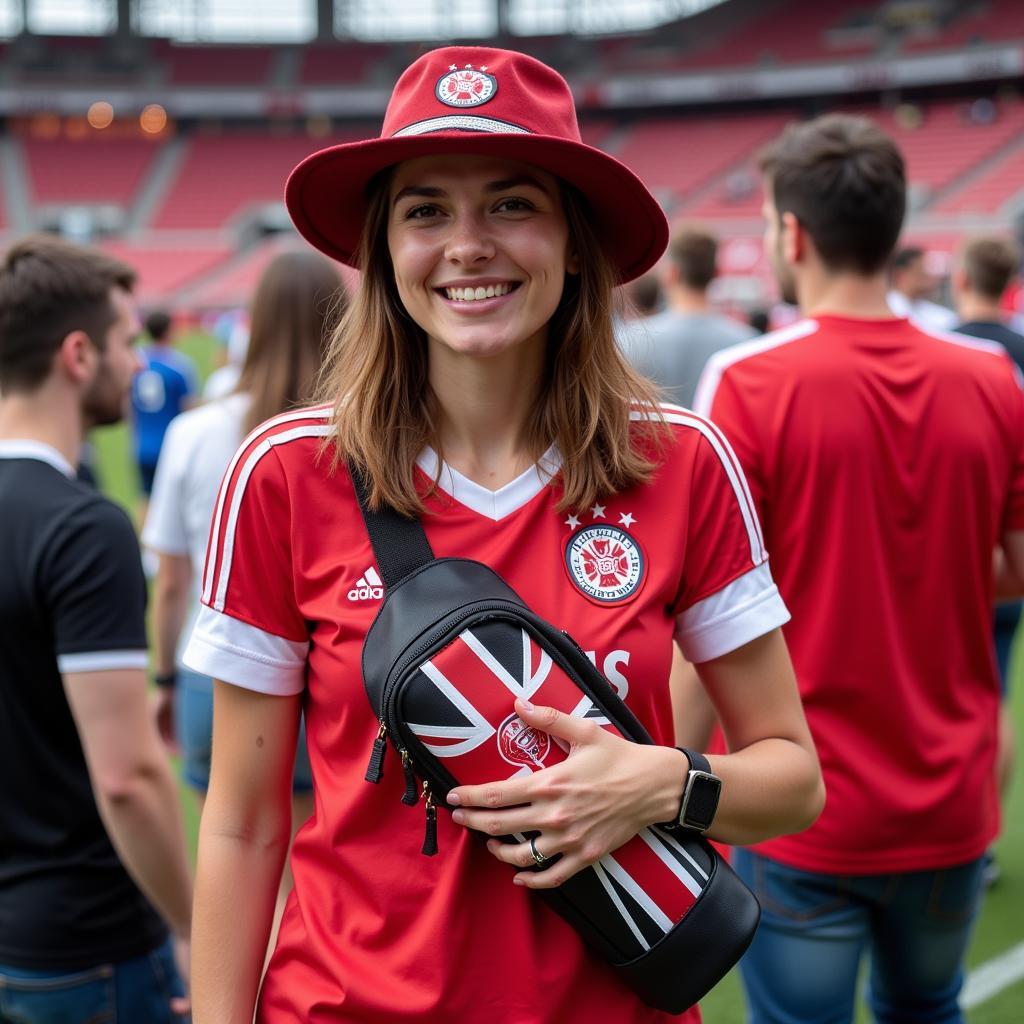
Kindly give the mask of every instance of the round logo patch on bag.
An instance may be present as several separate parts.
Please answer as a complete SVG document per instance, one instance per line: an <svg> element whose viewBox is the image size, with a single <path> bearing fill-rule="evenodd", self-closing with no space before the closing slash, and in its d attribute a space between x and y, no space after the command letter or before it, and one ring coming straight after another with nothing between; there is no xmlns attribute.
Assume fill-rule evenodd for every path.
<svg viewBox="0 0 1024 1024"><path fill-rule="evenodd" d="M565 549L565 564L571 580L585 596L600 604L613 604L625 602L638 592L645 578L646 560L637 542L624 529L609 525L590 525L579 530L570 537Z"/></svg>
<svg viewBox="0 0 1024 1024"><path fill-rule="evenodd" d="M470 66L458 70L453 65L448 72L438 80L434 93L443 104L458 108L474 107L490 101L497 92L497 80L484 69L475 69Z"/></svg>
<svg viewBox="0 0 1024 1024"><path fill-rule="evenodd" d="M516 766L526 766L536 769L544 768L544 760L548 755L551 743L550 738L546 733L535 729L524 722L515 713L503 721L497 732L498 747L502 758L507 762Z"/></svg>

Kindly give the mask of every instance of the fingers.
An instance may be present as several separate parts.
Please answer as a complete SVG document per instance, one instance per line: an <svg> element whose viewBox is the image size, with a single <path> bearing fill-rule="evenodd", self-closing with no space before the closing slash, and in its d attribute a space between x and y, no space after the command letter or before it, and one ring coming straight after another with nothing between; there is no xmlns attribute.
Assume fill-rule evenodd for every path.
<svg viewBox="0 0 1024 1024"><path fill-rule="evenodd" d="M523 698L515 701L515 708L521 719L529 725L573 744L583 743L597 738L602 733L594 722L583 718L573 717L548 706L536 706Z"/></svg>
<svg viewBox="0 0 1024 1024"><path fill-rule="evenodd" d="M514 884L533 889L547 889L557 887L601 858L598 849L586 846L562 852L556 849L552 838L540 834L536 839L537 850L545 859L545 865L537 866L530 843L511 844L492 839L487 842L488 851L497 859L522 870L512 878Z"/></svg>
<svg viewBox="0 0 1024 1024"><path fill-rule="evenodd" d="M504 836L556 825L556 821L539 819L537 810L527 807L504 810L496 810L461 808L454 811L452 816L455 823L484 833L491 836Z"/></svg>

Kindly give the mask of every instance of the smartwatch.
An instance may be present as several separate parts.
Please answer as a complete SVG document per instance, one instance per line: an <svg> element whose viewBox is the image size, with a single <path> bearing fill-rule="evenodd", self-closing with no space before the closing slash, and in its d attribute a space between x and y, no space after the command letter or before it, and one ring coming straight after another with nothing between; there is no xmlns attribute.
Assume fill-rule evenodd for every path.
<svg viewBox="0 0 1024 1024"><path fill-rule="evenodd" d="M662 825L670 829L685 829L703 834L711 827L717 808L722 787L721 779L712 772L710 764L704 755L686 748L678 748L687 757L689 764L677 818Z"/></svg>

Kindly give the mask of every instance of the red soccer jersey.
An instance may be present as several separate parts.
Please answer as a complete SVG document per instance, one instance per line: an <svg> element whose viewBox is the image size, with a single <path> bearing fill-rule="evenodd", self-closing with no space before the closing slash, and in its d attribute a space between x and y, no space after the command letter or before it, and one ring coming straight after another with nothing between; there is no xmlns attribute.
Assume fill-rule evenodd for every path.
<svg viewBox="0 0 1024 1024"><path fill-rule="evenodd" d="M423 809L402 806L402 773L392 751L380 786L363 780L378 725L361 683L362 642L383 596L371 549L348 474L317 453L328 426L329 409L278 416L246 440L228 471L213 522L201 614L185 660L198 671L265 693L305 693L309 753L318 796L316 813L295 840L292 861L295 884L260 999L260 1024L333 1021L486 1022L490 1024L586 1024L606 1020L624 1024L677 1019L645 1007L537 895L512 884L513 870L488 854L482 842L442 812L438 815L439 854L422 857ZM668 680L674 631L692 660L716 658L781 625L788 616L769 573L760 531L736 459L716 429L688 411L669 409L670 435L654 480L588 508L560 512L557 453L494 493L424 455L419 461L423 492L439 472L439 490L429 497L424 527L435 555L473 557L492 567L540 614L575 637L659 743L672 743Z"/></svg>
<svg viewBox="0 0 1024 1024"><path fill-rule="evenodd" d="M1000 346L954 334L929 334L901 319L865 320L821 316L718 354L708 363L695 403L725 431L744 466L773 556L774 574L793 617L785 632L826 781L827 803L818 822L803 833L762 843L758 852L800 869L843 874L902 872L955 865L980 855L997 832L998 810L993 768L999 691L992 647L993 550L1005 528L1024 528L1024 403L1012 363Z"/></svg>

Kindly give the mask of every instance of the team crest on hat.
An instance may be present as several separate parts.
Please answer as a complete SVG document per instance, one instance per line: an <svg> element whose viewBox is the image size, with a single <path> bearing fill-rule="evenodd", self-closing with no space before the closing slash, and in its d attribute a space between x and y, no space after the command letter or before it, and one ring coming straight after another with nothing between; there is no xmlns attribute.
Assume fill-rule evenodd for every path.
<svg viewBox="0 0 1024 1024"><path fill-rule="evenodd" d="M565 565L571 580L584 595L599 604L620 604L630 599L638 592L644 581L646 573L646 559L636 540L624 530L616 526L595 524L581 528L568 539L565 551Z"/></svg>
<svg viewBox="0 0 1024 1024"><path fill-rule="evenodd" d="M451 64L448 72L439 79L435 88L435 94L442 103L457 108L475 107L485 103L492 99L496 93L498 85L495 77L487 73L486 66L476 70L470 64L461 69Z"/></svg>
<svg viewBox="0 0 1024 1024"><path fill-rule="evenodd" d="M544 768L544 761L550 750L551 741L549 735L528 725L516 714L513 714L503 721L497 732L497 739L500 755L507 762L516 766L524 766L539 769Z"/></svg>

